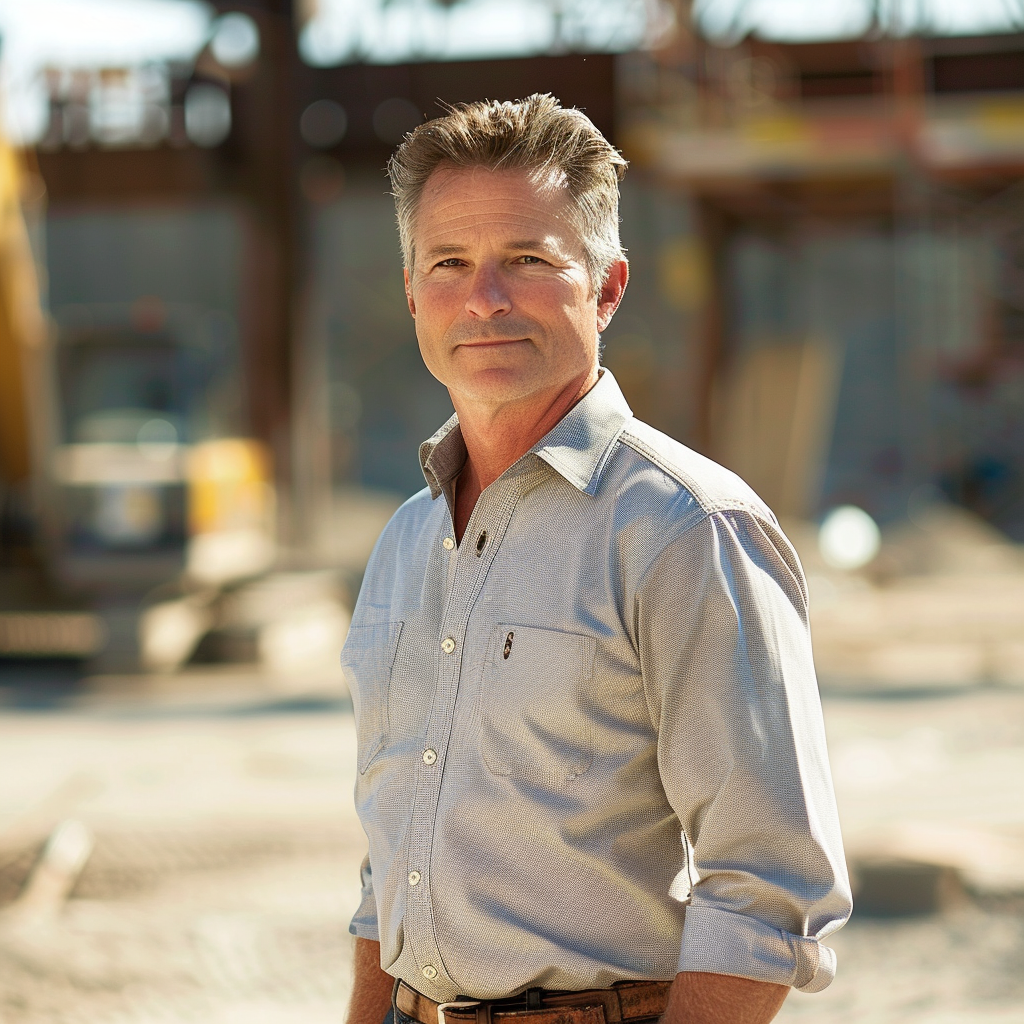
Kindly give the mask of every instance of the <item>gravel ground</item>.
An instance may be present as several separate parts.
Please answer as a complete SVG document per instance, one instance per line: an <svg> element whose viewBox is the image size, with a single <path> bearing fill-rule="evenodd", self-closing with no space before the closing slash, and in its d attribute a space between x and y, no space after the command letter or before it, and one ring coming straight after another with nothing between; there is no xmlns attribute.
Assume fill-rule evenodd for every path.
<svg viewBox="0 0 1024 1024"><path fill-rule="evenodd" d="M346 925L358 900L358 868L365 842L350 804L354 767L354 731L350 714L316 704L290 711L233 696L229 703L102 705L71 711L0 714L0 907L0 1024L296 1024L336 1024L349 997L351 944ZM66 905L56 914L23 915L14 903L51 828L69 815L85 823L96 837L94 849Z"/></svg>
<svg viewBox="0 0 1024 1024"><path fill-rule="evenodd" d="M0 935L0 1019L7 1024L175 1024L187 1022L273 1024L302 1020L311 1024L336 1022L348 996L350 941L346 928L337 857L297 853L262 863L260 856L197 877L180 875L142 897L125 900L73 898L59 918L6 927Z"/></svg>
<svg viewBox="0 0 1024 1024"><path fill-rule="evenodd" d="M342 1019L350 983L348 919L357 899L356 872L364 841L349 800L354 775L352 718L340 705L264 705L235 697L225 703L96 704L45 711L0 713L0 1024L333 1024ZM1024 752L1024 693L975 693L828 699L826 709L841 808L858 851L869 851L872 833L890 844L949 834L996 837L1004 844L970 849L1004 851L1021 835L1021 775L1013 772ZM861 1024L1024 1024L1024 899L998 887L1013 871L978 862L972 883L935 913L912 918L857 918L832 940L840 959L839 977L825 994L791 996L778 1019ZM95 848L67 903L55 914L20 915L15 902L52 826L73 815L95 834Z"/></svg>

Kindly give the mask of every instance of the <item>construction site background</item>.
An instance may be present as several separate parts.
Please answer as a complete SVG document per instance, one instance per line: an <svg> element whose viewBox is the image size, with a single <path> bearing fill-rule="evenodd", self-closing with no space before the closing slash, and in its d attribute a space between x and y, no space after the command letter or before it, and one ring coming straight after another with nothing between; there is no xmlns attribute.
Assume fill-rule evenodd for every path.
<svg viewBox="0 0 1024 1024"><path fill-rule="evenodd" d="M92 8L89 38L122 38L141 24L138 46L83 55L64 42L24 58L26 12L0 7L8 134L0 148L0 1024L334 1021L344 1011L363 836L351 806L355 738L338 658L368 555L387 518L422 484L416 448L452 411L445 390L422 368L405 305L393 209L382 167L403 134L446 102L548 91L584 109L630 160L620 210L632 281L602 348L636 415L742 474L777 512L808 574L814 652L858 907L853 922L834 938L841 973L825 995L789 999L780 1019L935 1024L1024 1021L1024 142L1024 27L1011 22L956 33L900 4L866 4L841 37L795 41L751 5L520 0L522 18L505 23L488 0L369 3L357 26L341 3L138 1Z"/></svg>

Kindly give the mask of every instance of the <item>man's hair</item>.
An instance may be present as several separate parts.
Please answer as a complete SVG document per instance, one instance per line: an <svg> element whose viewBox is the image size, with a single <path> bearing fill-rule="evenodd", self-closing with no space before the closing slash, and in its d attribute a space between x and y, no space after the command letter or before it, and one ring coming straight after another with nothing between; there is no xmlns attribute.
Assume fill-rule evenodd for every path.
<svg viewBox="0 0 1024 1024"><path fill-rule="evenodd" d="M628 163L583 113L575 108L563 108L551 94L535 94L518 101L480 101L449 106L445 115L422 124L405 136L389 162L388 171L394 191L403 259L411 272L414 259L413 231L417 209L429 177L438 167L522 170L568 188L573 219L585 246L585 259L595 289L600 288L612 263L624 257L618 234L618 186Z"/></svg>

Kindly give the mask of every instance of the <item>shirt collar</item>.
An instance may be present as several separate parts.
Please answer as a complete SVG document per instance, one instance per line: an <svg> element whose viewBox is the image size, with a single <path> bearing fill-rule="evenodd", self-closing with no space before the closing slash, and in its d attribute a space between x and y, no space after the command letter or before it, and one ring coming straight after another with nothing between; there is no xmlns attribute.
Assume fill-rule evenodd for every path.
<svg viewBox="0 0 1024 1024"><path fill-rule="evenodd" d="M432 499L436 499L461 471L467 458L467 452L456 413L440 429L420 445L419 456L422 471L430 490Z"/></svg>
<svg viewBox="0 0 1024 1024"><path fill-rule="evenodd" d="M632 413L617 383L609 370L602 368L600 378L587 394L530 451L550 466L576 488L591 495L596 493L604 469L622 430ZM437 498L460 473L466 461L467 453L457 415L453 415L435 434L421 444L419 451L421 467L433 498Z"/></svg>

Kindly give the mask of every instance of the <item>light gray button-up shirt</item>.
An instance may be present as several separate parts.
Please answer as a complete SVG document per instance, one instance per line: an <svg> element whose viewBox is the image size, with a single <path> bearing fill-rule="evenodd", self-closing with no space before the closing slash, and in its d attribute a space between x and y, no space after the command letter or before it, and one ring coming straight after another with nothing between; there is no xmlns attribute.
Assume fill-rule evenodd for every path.
<svg viewBox="0 0 1024 1024"><path fill-rule="evenodd" d="M608 371L548 435L481 494L461 544L455 545L451 513L454 481L467 455L455 417L420 448L428 488L407 501L386 527L371 558L342 657L354 704L358 738L357 808L369 841L361 904L350 930L381 943L382 968L436 1000L504 997L530 986L579 990L631 979L672 979L678 971L710 971L820 990L834 977L835 956L821 941L848 919L851 903L811 654L805 585L799 562L771 512L739 478L633 417Z"/></svg>

